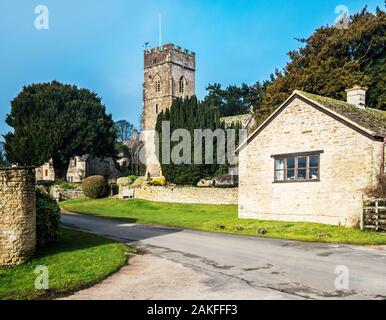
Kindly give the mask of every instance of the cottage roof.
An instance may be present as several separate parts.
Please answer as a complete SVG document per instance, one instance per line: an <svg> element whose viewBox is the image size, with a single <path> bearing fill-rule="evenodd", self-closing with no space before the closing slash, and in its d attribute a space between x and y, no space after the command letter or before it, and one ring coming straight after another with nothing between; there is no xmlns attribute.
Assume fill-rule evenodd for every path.
<svg viewBox="0 0 386 320"><path fill-rule="evenodd" d="M336 113L354 122L360 126L367 129L372 132L372 135L377 136L386 137L386 112L379 110L367 107L363 109L356 106L350 104L346 102L321 96L313 94L300 91L294 91L297 93L306 97Z"/></svg>
<svg viewBox="0 0 386 320"><path fill-rule="evenodd" d="M380 110L369 108L365 108L363 109L346 102L297 90L295 90L289 98L265 121L241 144L237 150L238 151L251 141L296 98L300 99L351 127L352 127L369 137L378 138L386 138L386 112Z"/></svg>

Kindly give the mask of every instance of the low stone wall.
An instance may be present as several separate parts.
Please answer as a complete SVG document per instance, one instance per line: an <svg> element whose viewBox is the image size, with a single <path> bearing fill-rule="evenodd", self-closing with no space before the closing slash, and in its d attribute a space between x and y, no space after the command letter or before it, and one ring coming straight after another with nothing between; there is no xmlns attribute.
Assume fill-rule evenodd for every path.
<svg viewBox="0 0 386 320"><path fill-rule="evenodd" d="M0 265L3 266L20 264L26 261L34 254L36 245L36 204L35 181L35 172L33 168L0 168Z"/></svg>
<svg viewBox="0 0 386 320"><path fill-rule="evenodd" d="M59 202L59 201L70 200L84 199L86 198L82 190L65 190L53 188L51 195Z"/></svg>
<svg viewBox="0 0 386 320"><path fill-rule="evenodd" d="M136 198L153 201L163 202L184 203L207 204L238 204L238 188L209 188L187 187L166 187L144 186L139 188L134 188L134 197Z"/></svg>

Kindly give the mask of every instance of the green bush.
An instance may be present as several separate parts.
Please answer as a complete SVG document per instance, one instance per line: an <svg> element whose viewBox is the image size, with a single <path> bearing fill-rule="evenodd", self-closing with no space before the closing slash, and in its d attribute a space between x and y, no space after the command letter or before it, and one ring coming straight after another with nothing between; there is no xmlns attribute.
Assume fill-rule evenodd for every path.
<svg viewBox="0 0 386 320"><path fill-rule="evenodd" d="M64 181L59 182L55 183L55 186L62 190L76 190L78 186L78 184L77 183L73 183Z"/></svg>
<svg viewBox="0 0 386 320"><path fill-rule="evenodd" d="M138 176L136 175L129 175L128 178L133 182L137 180L138 178Z"/></svg>
<svg viewBox="0 0 386 320"><path fill-rule="evenodd" d="M60 209L58 204L55 199L45 192L39 189L36 189L36 225L37 244L40 246L46 245L48 243L57 240L60 234L61 227L60 214Z"/></svg>
<svg viewBox="0 0 386 320"><path fill-rule="evenodd" d="M90 176L82 181L82 190L86 197L97 199L98 198L102 198L107 196L108 190L108 184L106 179L102 176Z"/></svg>

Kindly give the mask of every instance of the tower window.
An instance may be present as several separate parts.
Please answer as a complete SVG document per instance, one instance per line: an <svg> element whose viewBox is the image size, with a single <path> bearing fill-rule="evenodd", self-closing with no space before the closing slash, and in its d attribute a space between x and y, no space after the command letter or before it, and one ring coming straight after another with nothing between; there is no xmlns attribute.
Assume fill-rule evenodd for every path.
<svg viewBox="0 0 386 320"><path fill-rule="evenodd" d="M155 113L158 114L158 104L156 104L155 107Z"/></svg>
<svg viewBox="0 0 386 320"><path fill-rule="evenodd" d="M179 91L180 93L184 93L185 87L185 82L184 77L181 77L179 81Z"/></svg>
<svg viewBox="0 0 386 320"><path fill-rule="evenodd" d="M161 84L160 80L157 80L155 83L155 92L161 92Z"/></svg>

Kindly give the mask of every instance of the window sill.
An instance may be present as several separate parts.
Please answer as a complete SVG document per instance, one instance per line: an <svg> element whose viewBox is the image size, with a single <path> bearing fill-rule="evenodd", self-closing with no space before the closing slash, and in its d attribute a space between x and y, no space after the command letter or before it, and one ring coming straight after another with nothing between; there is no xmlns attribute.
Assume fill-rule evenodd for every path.
<svg viewBox="0 0 386 320"><path fill-rule="evenodd" d="M296 183L309 183L320 182L320 179L316 179L314 180L292 180L278 181L274 181L271 183L275 184L279 184Z"/></svg>

